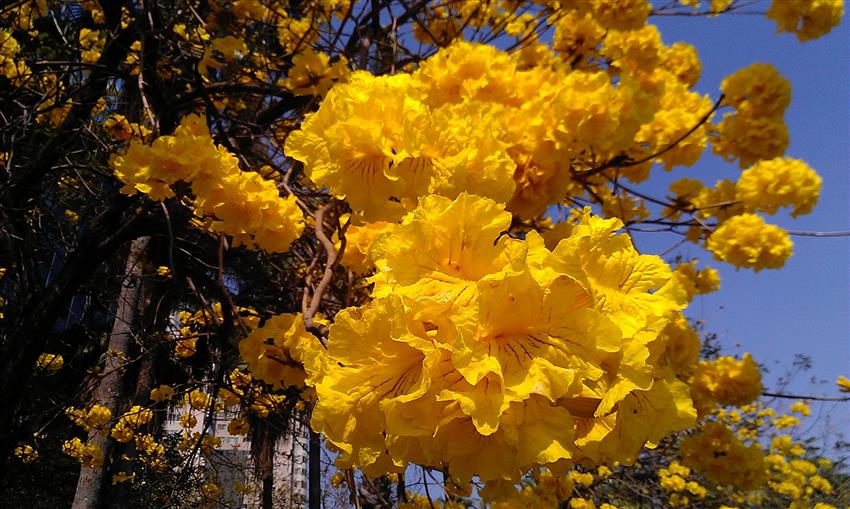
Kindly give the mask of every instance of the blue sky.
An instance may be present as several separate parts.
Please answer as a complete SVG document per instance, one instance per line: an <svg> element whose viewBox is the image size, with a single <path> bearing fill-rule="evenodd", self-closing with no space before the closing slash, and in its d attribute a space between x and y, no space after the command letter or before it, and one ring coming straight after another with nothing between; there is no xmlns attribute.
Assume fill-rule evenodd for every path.
<svg viewBox="0 0 850 509"><path fill-rule="evenodd" d="M798 376L785 391L814 395L838 395L833 381L839 374L850 375L850 237L820 238L794 236L794 255L783 269L754 272L711 261L708 254L690 243L674 253L709 261L721 274L721 291L695 300L688 311L690 317L706 320L707 330L718 334L728 353L750 352L771 371L765 377L767 387L774 388L776 380L793 362L795 352L811 356L814 368ZM780 213L766 219L791 230L810 231L850 230L850 210L848 168L850 157L850 40L846 16L840 27L821 39L801 44L792 34L776 34L773 22L757 15L727 15L714 18L654 17L650 21L658 26L667 44L682 40L696 46L703 64L703 74L697 88L716 99L720 82L727 75L758 60L773 64L792 83L792 102L786 114L791 142L785 155L805 160L824 178L820 202L812 214L794 219ZM688 176L711 183L722 178L737 179L740 169L708 154L693 168L676 168L660 186L666 186L671 180ZM827 425L827 416L833 429L847 434L850 423L850 403L813 405L813 417L821 416L814 430L818 431ZM647 252L661 252L672 246L678 238L664 235L645 234L635 237L636 246ZM655 194L662 194L666 187L656 187ZM812 376L827 383L812 383Z"/></svg>

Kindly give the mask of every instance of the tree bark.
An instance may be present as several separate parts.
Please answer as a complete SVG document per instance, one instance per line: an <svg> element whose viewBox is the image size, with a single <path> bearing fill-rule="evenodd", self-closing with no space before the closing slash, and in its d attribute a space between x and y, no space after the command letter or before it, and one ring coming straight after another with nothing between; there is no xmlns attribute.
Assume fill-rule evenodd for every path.
<svg viewBox="0 0 850 509"><path fill-rule="evenodd" d="M309 509L321 509L321 467L320 463L321 455L321 442L319 434L309 429L308 470L308 503Z"/></svg>
<svg viewBox="0 0 850 509"><path fill-rule="evenodd" d="M139 314L142 304L141 283L142 265L151 237L141 237L132 242L125 266L122 289L119 294L115 318L109 338L108 349L103 369L104 374L97 386L94 401L109 408L113 416L117 417L126 398L125 371L122 366L129 353L133 340L134 327L138 322ZM72 509L95 509L101 506L101 495L103 491L104 480L109 470L109 463L111 440L107 430L94 430L89 433L88 442L99 446L103 451L106 459L102 465L96 468L82 467L78 482Z"/></svg>

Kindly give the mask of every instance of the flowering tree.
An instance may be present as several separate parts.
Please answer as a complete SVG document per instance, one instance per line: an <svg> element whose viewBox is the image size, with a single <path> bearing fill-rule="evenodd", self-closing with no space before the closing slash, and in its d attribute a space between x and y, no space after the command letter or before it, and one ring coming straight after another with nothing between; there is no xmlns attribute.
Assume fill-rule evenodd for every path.
<svg viewBox="0 0 850 509"><path fill-rule="evenodd" d="M695 296L719 290L718 272L693 259L670 262L634 247L629 232L649 223L702 247L719 262L757 271L781 268L793 251L789 233L763 219L786 208L794 217L814 209L822 180L805 162L784 154L789 142L783 115L791 100L791 84L771 65L757 62L726 77L714 97L694 91L702 68L694 46L664 43L652 15L715 16L760 12L803 41L823 36L841 21L842 0L732 0L651 2L647 0L517 1L296 1L112 2L39 0L16 3L0 11L2 214L3 295L0 438L5 473L17 462L34 466L61 451L81 464L73 507L98 507L106 497L125 504L228 505L215 473L196 468L199 455L211 462L222 442L209 427L214 417L227 416L230 435L250 435L259 505L273 507L275 443L299 425L310 425L310 507L321 507L322 454L331 450L339 473L332 479L356 506L434 506L425 478L422 494L404 480L414 464L443 479L443 505L460 507L481 499L494 507L656 505L826 507L847 501L826 478L838 471L781 430L796 424L790 415L767 420L759 367L749 354L738 360L707 349L684 313ZM677 179L663 197L645 191L658 173L694 165L709 149L742 171L710 187L693 178ZM180 414L181 435L166 437L161 427L168 412ZM638 482L646 489L630 495L623 486Z"/></svg>

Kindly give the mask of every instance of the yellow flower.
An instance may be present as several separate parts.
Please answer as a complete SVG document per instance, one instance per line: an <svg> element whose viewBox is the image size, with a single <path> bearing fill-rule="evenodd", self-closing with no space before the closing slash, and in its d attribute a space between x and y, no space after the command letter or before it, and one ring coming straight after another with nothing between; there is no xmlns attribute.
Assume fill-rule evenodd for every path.
<svg viewBox="0 0 850 509"><path fill-rule="evenodd" d="M711 140L714 152L730 162L738 159L740 168L744 168L758 161L782 156L789 144L789 139L787 127L782 117L754 117L750 115L727 113L716 127L717 133Z"/></svg>
<svg viewBox="0 0 850 509"><path fill-rule="evenodd" d="M661 331L659 349L664 347L663 357L669 364L676 376L683 380L687 380L693 373L696 368L701 346L701 341L697 333L693 330L685 317L680 314Z"/></svg>
<svg viewBox="0 0 850 509"><path fill-rule="evenodd" d="M569 237L549 252L540 236L532 232L522 241L504 235L512 216L494 201L462 193L454 200L427 195L393 232L379 237L371 249L378 269L371 303L339 312L330 328L327 358L308 367L308 383L314 384L318 397L311 424L342 452L336 465L341 468L359 466L368 476L402 471L406 462L449 465L456 479L470 479L474 474L494 488L508 470L517 475L530 468L568 460L631 461L648 441L659 441L667 432L693 424L695 415L686 385L662 367L647 345L663 351L661 330L684 304L684 293L677 288L671 271L660 258L637 253L627 236L615 234L623 223L582 215Z"/></svg>
<svg viewBox="0 0 850 509"><path fill-rule="evenodd" d="M467 102L436 109L425 102L419 81L427 78L402 74L391 76L375 76L362 71L352 74L350 82L334 86L317 112L306 117L300 129L291 133L286 142L286 154L305 163L305 172L318 186L328 186L334 195L345 198L355 212L361 213L365 221L396 221L407 211L415 208L418 198L431 192L453 197L470 188L503 202L510 198L514 188L511 177L515 167L507 153L505 145L494 138L497 133L492 109L483 104ZM479 119L474 125L487 125L488 129L469 129L467 124L459 125L456 118ZM430 67L423 65L418 72L425 73ZM442 52L432 59L442 61Z"/></svg>
<svg viewBox="0 0 850 509"><path fill-rule="evenodd" d="M206 410L213 404L212 398L210 395L201 389L197 388L185 394L183 400L183 405L188 404L192 410Z"/></svg>
<svg viewBox="0 0 850 509"><path fill-rule="evenodd" d="M679 492L685 490L686 486L686 481L681 476L674 474L671 475L661 476L660 481L660 486L664 489L668 491L675 492Z"/></svg>
<svg viewBox="0 0 850 509"><path fill-rule="evenodd" d="M657 67L661 61L661 53L663 46L660 33L655 25L647 25L633 30L612 30L606 35L601 52L606 57L612 60L612 66L621 71L633 72L643 69L651 69Z"/></svg>
<svg viewBox="0 0 850 509"><path fill-rule="evenodd" d="M219 390L218 395L218 400L226 407L232 407L239 404L244 393L241 389L232 390L228 388L224 387Z"/></svg>
<svg viewBox="0 0 850 509"><path fill-rule="evenodd" d="M587 2L576 3L580 9L587 9L591 12L601 25L607 28L618 30L632 30L641 28L644 24L652 8L651 4L646 0L591 0Z"/></svg>
<svg viewBox="0 0 850 509"><path fill-rule="evenodd" d="M694 296L713 292L719 290L719 275L715 269L708 267L702 270L696 269L696 259L692 261L680 264L676 267L674 272L678 282L688 295L690 301Z"/></svg>
<svg viewBox="0 0 850 509"><path fill-rule="evenodd" d="M746 207L773 214L781 207L792 207L791 216L809 213L818 201L821 185L821 178L804 161L788 158L776 158L765 161L761 161L743 172L736 186L738 199L742 201Z"/></svg>
<svg viewBox="0 0 850 509"><path fill-rule="evenodd" d="M150 409L144 408L138 405L134 405L120 417L120 420L130 427L134 429L148 423L153 418L153 413Z"/></svg>
<svg viewBox="0 0 850 509"><path fill-rule="evenodd" d="M282 405L286 398L285 395L262 394L254 400L249 407L250 410L261 418L265 418L269 416L271 412L275 411Z"/></svg>
<svg viewBox="0 0 850 509"><path fill-rule="evenodd" d="M200 444L200 451L206 456L212 455L213 451L221 446L221 438L207 434L202 437ZM196 433L192 435L194 439L200 434Z"/></svg>
<svg viewBox="0 0 850 509"><path fill-rule="evenodd" d="M601 43L605 36L605 30L589 11L580 16L578 11L572 10L567 12L555 22L555 31L552 43L552 49L572 58L581 55L591 54Z"/></svg>
<svg viewBox="0 0 850 509"><path fill-rule="evenodd" d="M34 447L28 444L18 445L14 450L14 455L20 459L24 464L29 464L34 462L38 460L39 455L37 451Z"/></svg>
<svg viewBox="0 0 850 509"><path fill-rule="evenodd" d="M62 446L62 452L67 455L76 459L85 467L90 468L97 468L102 465L105 457L103 450L95 444L83 443L80 439L75 437L73 439L65 441Z"/></svg>
<svg viewBox="0 0 850 509"><path fill-rule="evenodd" d="M345 474L341 472L337 472L332 476L331 483L334 487L340 487L345 481Z"/></svg>
<svg viewBox="0 0 850 509"><path fill-rule="evenodd" d="M809 485L815 489L823 493L828 494L832 493L833 489L832 484L825 478L819 475L812 475L809 479Z"/></svg>
<svg viewBox="0 0 850 509"><path fill-rule="evenodd" d="M64 359L60 354L42 353L39 356L36 362L36 368L52 374L60 370L64 364Z"/></svg>
<svg viewBox="0 0 850 509"><path fill-rule="evenodd" d="M800 421L798 417L787 415L782 415L774 418L772 422L774 426L778 429L784 429L794 427L799 425Z"/></svg>
<svg viewBox="0 0 850 509"><path fill-rule="evenodd" d="M850 392L850 379L844 376L839 376L836 380L836 384L838 387L840 392Z"/></svg>
<svg viewBox="0 0 850 509"><path fill-rule="evenodd" d="M247 420L241 417L238 417L231 420L228 424L227 428L228 432L232 435L247 435L250 430L250 426Z"/></svg>
<svg viewBox="0 0 850 509"><path fill-rule="evenodd" d="M349 73L347 60L342 55L334 64L330 64L328 55L316 51L311 47L307 47L292 57L292 65L287 74L287 78L283 81L282 85L292 91L296 96L309 95L324 96L335 82L344 81Z"/></svg>
<svg viewBox="0 0 850 509"><path fill-rule="evenodd" d="M793 251L792 243L787 232L777 226L766 224L760 216L748 213L735 216L722 223L708 238L707 247L713 253L715 258L732 264L738 267L754 268L757 272L765 268L775 269L782 267Z"/></svg>
<svg viewBox="0 0 850 509"><path fill-rule="evenodd" d="M573 470L569 474L571 480L576 484L586 487L590 487L594 482L594 478L593 474L585 472L580 472Z"/></svg>
<svg viewBox="0 0 850 509"><path fill-rule="evenodd" d="M697 470L711 481L728 486L735 486L745 490L757 489L767 481L767 474L762 451L757 443L748 446L737 439L732 431L722 424L715 422L708 422L699 433L685 437L680 443L679 450L684 464Z"/></svg>
<svg viewBox="0 0 850 509"><path fill-rule="evenodd" d="M129 474L123 471L121 471L112 475L112 484L114 485L135 480L136 473Z"/></svg>
<svg viewBox="0 0 850 509"><path fill-rule="evenodd" d="M119 420L113 427L110 433L113 439L119 442L123 443L127 443L132 439L134 435L134 431L132 427L127 422L123 420Z"/></svg>
<svg viewBox="0 0 850 509"><path fill-rule="evenodd" d="M818 38L828 33L840 23L844 11L842 0L811 0L805 1L773 0L765 16L777 23L777 31L795 33L798 39L802 42Z"/></svg>
<svg viewBox="0 0 850 509"><path fill-rule="evenodd" d="M304 386L307 375L304 369L304 361L321 356L324 349L316 337L307 331L301 314L284 313L270 318L260 327L253 329L249 335L239 343L240 356L245 361L252 376L278 388L283 388L291 386L300 387Z"/></svg>
<svg viewBox="0 0 850 509"><path fill-rule="evenodd" d="M100 404L94 404L88 411L85 419L88 429L98 429L102 428L112 420L112 413L110 409Z"/></svg>
<svg viewBox="0 0 850 509"><path fill-rule="evenodd" d="M171 386L167 385L160 385L159 387L152 389L150 395L150 399L155 402L160 402L170 400L174 396L175 392Z"/></svg>
<svg viewBox="0 0 850 509"><path fill-rule="evenodd" d="M202 487L202 491L207 498L218 498L221 492L221 488L216 484L212 482L207 482Z"/></svg>
<svg viewBox="0 0 850 509"><path fill-rule="evenodd" d="M741 360L726 356L720 357L712 361L704 361L700 362L691 380L691 389L695 399L701 401L709 400L722 405L732 405L739 406L747 404L758 398L762 393L761 374L757 365L748 352Z"/></svg>
<svg viewBox="0 0 850 509"><path fill-rule="evenodd" d="M596 509L595 504L590 500L585 499L583 498L578 497L569 499L569 507L572 509Z"/></svg>
<svg viewBox="0 0 850 509"><path fill-rule="evenodd" d="M193 356L197 351L197 345L196 347L197 338L187 338L178 340L175 344L175 353L178 357L183 358L187 358Z"/></svg>
<svg viewBox="0 0 850 509"><path fill-rule="evenodd" d="M668 47L663 47L660 52L661 62L661 66L666 70L671 73L684 85L689 88L693 87L698 81L701 73L701 64L695 47L689 44L682 42L678 42Z"/></svg>
<svg viewBox="0 0 850 509"><path fill-rule="evenodd" d="M740 70L725 78L722 82L720 88L724 95L724 103L733 106L739 113L755 117L772 117L781 116L790 103L791 97L791 89L790 84L772 65L764 63L755 63Z"/></svg>
<svg viewBox="0 0 850 509"><path fill-rule="evenodd" d="M190 184L196 198L194 203L197 216L213 218L211 225L212 230L232 235L234 246L243 245L261 248L271 252L285 252L303 231L304 221L295 196L281 197L274 182L262 178L258 173L241 171L236 157L221 147L215 145L210 135L206 120L198 115L190 115L182 120L173 135L159 137L149 145L138 141L132 142L125 153L114 155L110 162L116 177L126 184L120 191L127 194L144 193L154 200L161 200L175 195L170 186L181 181Z"/></svg>
<svg viewBox="0 0 850 509"><path fill-rule="evenodd" d="M790 406L790 410L793 412L798 413L804 416L809 416L811 412L810 408L805 402L801 401L797 401Z"/></svg>
<svg viewBox="0 0 850 509"><path fill-rule="evenodd" d="M181 415L179 421L181 427L189 429L194 428L197 424L197 418L191 413L186 413Z"/></svg>
<svg viewBox="0 0 850 509"><path fill-rule="evenodd" d="M344 252L340 263L358 274L364 274L373 268L374 264L370 257L371 247L376 238L381 235L392 231L396 227L395 223L381 222L372 222L360 226L350 225L346 231L345 236L346 243Z"/></svg>

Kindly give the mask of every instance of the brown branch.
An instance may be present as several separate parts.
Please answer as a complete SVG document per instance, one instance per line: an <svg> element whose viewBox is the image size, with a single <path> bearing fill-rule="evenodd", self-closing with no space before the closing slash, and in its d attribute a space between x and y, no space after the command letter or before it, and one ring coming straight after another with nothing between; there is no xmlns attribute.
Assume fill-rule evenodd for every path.
<svg viewBox="0 0 850 509"><path fill-rule="evenodd" d="M610 168L624 168L639 165L653 160L667 152L683 141L709 120L708 119L717 111L726 95L721 94L707 113L703 115L697 123L684 134L659 151L638 160L632 160L626 156L617 156L595 167L585 171L571 171L575 177L585 178L592 176Z"/></svg>
<svg viewBox="0 0 850 509"><path fill-rule="evenodd" d="M815 232L792 230L788 230L788 234L797 236L820 237L843 237L850 236L850 231L813 231Z"/></svg>
<svg viewBox="0 0 850 509"><path fill-rule="evenodd" d="M337 253L332 241L328 238L324 230L324 214L334 206L335 202L331 200L316 213L315 228L315 232L326 253L326 257L325 269L322 278L314 291L308 307L303 312L303 317L306 328L321 338L326 338L328 332L327 327L312 320L318 311L324 294L332 281L338 258Z"/></svg>
<svg viewBox="0 0 850 509"><path fill-rule="evenodd" d="M850 396L842 397L826 397L797 395L778 393L763 392L762 395L766 397L770 397L788 399L810 400L817 401L832 401L837 402L850 401Z"/></svg>

